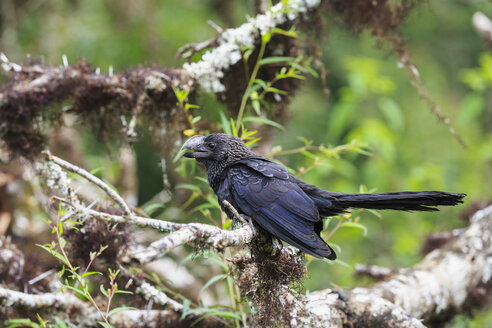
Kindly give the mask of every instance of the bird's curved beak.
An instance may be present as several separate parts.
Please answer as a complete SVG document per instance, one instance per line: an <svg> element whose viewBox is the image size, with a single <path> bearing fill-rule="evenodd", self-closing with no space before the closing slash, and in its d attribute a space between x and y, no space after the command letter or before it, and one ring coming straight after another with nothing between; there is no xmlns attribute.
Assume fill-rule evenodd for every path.
<svg viewBox="0 0 492 328"><path fill-rule="evenodd" d="M184 157L191 158L200 158L208 156L209 150L205 148L204 140L204 136L197 135L192 137L185 142L181 148L181 151L185 150L189 150L183 154Z"/></svg>

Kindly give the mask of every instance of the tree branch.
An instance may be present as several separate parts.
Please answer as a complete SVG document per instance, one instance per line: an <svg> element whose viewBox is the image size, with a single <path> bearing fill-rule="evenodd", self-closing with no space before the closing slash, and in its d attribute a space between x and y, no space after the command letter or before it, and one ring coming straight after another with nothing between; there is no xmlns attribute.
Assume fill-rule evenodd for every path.
<svg viewBox="0 0 492 328"><path fill-rule="evenodd" d="M367 325L383 327L423 327L419 320L431 321L462 308L471 294L479 285L490 282L492 275L492 205L477 212L473 217L470 225L465 232L441 249L437 249L428 254L422 261L404 273L397 275L390 279L366 288L356 288L347 292L340 292L329 290L316 291L305 297L305 311L299 319L309 327L335 327L339 323L349 322L355 325Z"/></svg>
<svg viewBox="0 0 492 328"><path fill-rule="evenodd" d="M45 311L53 312L66 322L77 327L94 327L94 323L101 319L99 315L95 309L75 296L67 292L36 294L30 294L11 290L0 286L0 314L8 309L15 308L20 308L38 313ZM110 317L110 322L113 326L121 328L128 327L160 327L164 323L169 323L165 326L175 326L181 321L179 313L182 309L182 305L170 299L163 293L158 291L150 285L145 283L142 287L149 299L154 299L157 303L170 306L170 310L123 310L116 313ZM193 321L197 319L196 314L190 317Z"/></svg>
<svg viewBox="0 0 492 328"><path fill-rule="evenodd" d="M55 196L52 198L62 202L73 209L72 215L80 213L87 217L93 217L114 223L127 223L143 227L147 227L162 231L171 232L170 234L154 242L148 247L143 249L133 250L129 255L129 259L136 261L141 264L147 263L165 255L169 251L177 247L193 241L199 241L208 245L216 249L222 249L229 246L241 246L250 242L253 237L253 232L251 226L245 224L240 229L232 230L225 230L211 225L196 223L185 224L162 220L148 218L135 215L117 192L111 188L101 180L85 170L77 166L52 155L47 151L45 154L48 160L72 172L81 176L106 192L126 213L122 215L111 214L92 209L84 205L73 199L74 195L67 195L63 198ZM49 169L56 172L56 177L61 175L52 165ZM234 213L239 216L239 213L234 209ZM49 172L48 176L54 175ZM229 209L232 207L229 203Z"/></svg>
<svg viewBox="0 0 492 328"><path fill-rule="evenodd" d="M132 216L133 214L129 207L120 195L114 190L98 178L91 174L85 170L62 159L58 157L52 155L48 149L44 153L46 160L51 161L65 169L82 177L94 184L100 188L118 204L123 211L126 216Z"/></svg>

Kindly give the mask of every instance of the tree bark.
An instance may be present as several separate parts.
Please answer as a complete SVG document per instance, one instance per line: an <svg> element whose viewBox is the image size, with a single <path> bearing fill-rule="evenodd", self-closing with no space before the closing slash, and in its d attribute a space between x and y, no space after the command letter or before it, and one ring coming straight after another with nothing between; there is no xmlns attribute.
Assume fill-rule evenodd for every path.
<svg viewBox="0 0 492 328"><path fill-rule="evenodd" d="M470 301L477 288L490 283L492 275L492 205L475 213L469 226L462 235L442 248L434 250L412 268L387 280L375 284L366 288L356 288L349 291L325 290L314 292L304 297L305 307L299 319L307 327L340 327L345 324L360 326L399 327L423 327L422 321L427 322L437 321L471 306Z"/></svg>

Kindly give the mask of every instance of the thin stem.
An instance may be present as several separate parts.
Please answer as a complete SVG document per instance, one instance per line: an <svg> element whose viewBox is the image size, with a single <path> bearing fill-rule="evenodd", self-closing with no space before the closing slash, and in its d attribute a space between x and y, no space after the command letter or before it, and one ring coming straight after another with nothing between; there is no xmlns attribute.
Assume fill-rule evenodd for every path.
<svg viewBox="0 0 492 328"><path fill-rule="evenodd" d="M237 296L237 300L242 320L243 326L244 328L248 328L249 327L247 324L246 312L245 311L243 302L241 302L241 293L237 284L234 284L234 286L235 292Z"/></svg>
<svg viewBox="0 0 492 328"><path fill-rule="evenodd" d="M60 248L60 250L70 270L74 275L75 278L82 288L85 288L84 282L80 276L80 275L76 274L76 270L71 263L62 245L61 238L60 230L59 229L60 219L58 216L56 226L56 233L58 244ZM111 326L107 318L100 309L90 293L88 291L87 293L83 293L89 300L95 308L100 315L104 321L108 326Z"/></svg>
<svg viewBox="0 0 492 328"><path fill-rule="evenodd" d="M251 88L261 65L261 60L263 57L266 47L267 42L261 37L261 44L258 56L247 86L242 98L236 123L236 131L240 131L240 129L244 112Z"/></svg>
<svg viewBox="0 0 492 328"><path fill-rule="evenodd" d="M237 289L235 289L235 284L233 283L232 270L229 266L229 263L226 261L223 262L229 267L229 271L226 279L228 287L229 294L231 301L231 305L234 312L238 312L238 308L240 311L244 326L246 323L243 309L240 303L240 299L236 296ZM223 205L235 211L236 215L240 217L236 210L232 206L232 205L224 199ZM224 252L224 258L226 259L232 257L230 249L226 248ZM221 212L221 218L222 224L223 226L226 220L226 216L225 213ZM238 328L242 327L239 319L235 319L235 326Z"/></svg>
<svg viewBox="0 0 492 328"><path fill-rule="evenodd" d="M341 226L346 219L347 219L351 216L350 212L349 214L342 215L340 219L339 219L337 224L328 234L325 238L325 240L329 240L334 234Z"/></svg>
<svg viewBox="0 0 492 328"><path fill-rule="evenodd" d="M228 274L226 279L228 287L229 295L231 301L231 305L234 312L235 314L238 310L238 305L236 302L236 296L234 292L234 285L232 279L232 274L229 268L229 274ZM226 249L224 255L225 259L231 256L231 253L229 249ZM235 319L235 326L239 328L241 327L239 319Z"/></svg>
<svg viewBox="0 0 492 328"><path fill-rule="evenodd" d="M268 82L266 86L263 90L258 97L258 99L263 99L267 93L267 90L274 84L278 81L279 81L279 78L276 76L275 78Z"/></svg>

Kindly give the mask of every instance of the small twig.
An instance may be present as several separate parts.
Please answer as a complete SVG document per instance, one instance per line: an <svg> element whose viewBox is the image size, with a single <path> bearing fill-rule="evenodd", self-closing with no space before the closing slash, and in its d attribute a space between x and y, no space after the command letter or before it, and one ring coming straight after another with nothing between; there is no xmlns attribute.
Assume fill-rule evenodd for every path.
<svg viewBox="0 0 492 328"><path fill-rule="evenodd" d="M178 230L188 225L162 220L158 220L134 215L130 218L124 216L111 214L91 209L75 202L56 196L51 197L71 207L77 211L86 215L114 223L128 223L136 225L142 227L147 227L155 229L161 231L169 231Z"/></svg>
<svg viewBox="0 0 492 328"><path fill-rule="evenodd" d="M397 53L399 58L399 66L405 70L409 78L410 82L417 92L421 99L425 101L430 110L437 118L441 122L446 125L450 134L455 137L458 142L465 148L467 148L466 143L462 137L455 129L450 118L445 115L442 111L438 103L434 101L428 93L420 77L420 75L415 65L411 62L409 57L407 53Z"/></svg>
<svg viewBox="0 0 492 328"><path fill-rule="evenodd" d="M173 310L177 312L183 312L183 305L176 301L168 297L164 292L160 291L153 286L146 282L142 282L136 289L136 292L140 294L147 300L151 300L158 304L165 306L169 306Z"/></svg>
<svg viewBox="0 0 492 328"><path fill-rule="evenodd" d="M208 19L207 24L210 26L214 29L220 34L222 34L224 32L223 28L222 28L217 24L211 20L209 20Z"/></svg>
<svg viewBox="0 0 492 328"><path fill-rule="evenodd" d="M129 256L140 263L146 263L164 255L172 249L181 245L200 239L207 244L215 248L221 249L230 246L241 246L250 242L253 237L253 231L250 225L246 225L239 229L233 230L225 230L215 226L197 223L184 224L161 220L152 219L134 215L131 217L111 214L87 208L82 205L60 197L54 196L53 199L60 201L77 211L85 215L97 218L114 223L127 223L143 227L152 228L161 231L173 231L169 235L154 242L144 250L140 250Z"/></svg>
<svg viewBox="0 0 492 328"><path fill-rule="evenodd" d="M54 269L50 269L50 270L44 272L32 279L28 281L29 286L30 285L33 285L39 281L42 280L47 277L54 273Z"/></svg>
<svg viewBox="0 0 492 328"><path fill-rule="evenodd" d="M212 21L208 20L207 22L212 28L218 32L219 36L212 39L206 40L202 42L196 43L190 43L183 46L178 49L176 56L176 58L180 58L189 59L194 54L204 49L217 46L218 44L218 40L220 36L224 31L222 28Z"/></svg>
<svg viewBox="0 0 492 328"><path fill-rule="evenodd" d="M253 233L250 225L246 225L239 229L233 230L224 230L214 226L196 223L190 224L183 224L180 230L173 232L166 236L152 243L148 247L131 252L129 257L141 264L147 263L157 259L163 256L176 247L198 240L217 249L222 249L231 246L241 246L250 242L253 238Z"/></svg>
<svg viewBox="0 0 492 328"><path fill-rule="evenodd" d="M266 48L267 42L261 37L261 43L257 58L256 59L255 65L252 72L250 77L245 91L244 91L242 99L239 107L238 114L236 121L236 131L240 132L242 120L247 102L249 98L250 94L250 90L253 85L261 65L261 59L263 58Z"/></svg>
<svg viewBox="0 0 492 328"><path fill-rule="evenodd" d="M123 209L124 215L129 216L134 216L129 207L119 194L101 180L83 169L66 161L51 154L48 149L43 152L47 160L51 161L56 164L69 171L79 175L96 185L103 190Z"/></svg>
<svg viewBox="0 0 492 328"><path fill-rule="evenodd" d="M176 58L182 58L187 59L191 58L192 55L204 49L212 47L216 45L217 45L218 39L219 38L213 38L215 39L211 39L198 43L193 43L187 44L179 48L176 55Z"/></svg>
<svg viewBox="0 0 492 328"><path fill-rule="evenodd" d="M21 307L33 310L37 310L45 308L49 308L54 311L59 309L66 310L70 308L75 311L89 308L89 306L74 295L66 292L65 292L34 294L29 294L16 291L0 286L0 306L5 306L7 303L9 307ZM101 318L97 316L99 320Z"/></svg>
<svg viewBox="0 0 492 328"><path fill-rule="evenodd" d="M66 292L35 294L30 294L11 290L0 286L0 305L3 309L8 308L19 308L25 310L30 310L34 313L45 310L49 310L51 312L70 315L71 326L84 327L93 327L95 322L101 320L100 315L92 308L73 294ZM157 322L166 322L166 320L174 321L180 317L176 315L176 311L168 310L123 310L112 315L110 319L111 324L115 327L126 327L130 326L135 327L158 327ZM178 306L182 305L176 302ZM139 322L136 323L136 317Z"/></svg>

